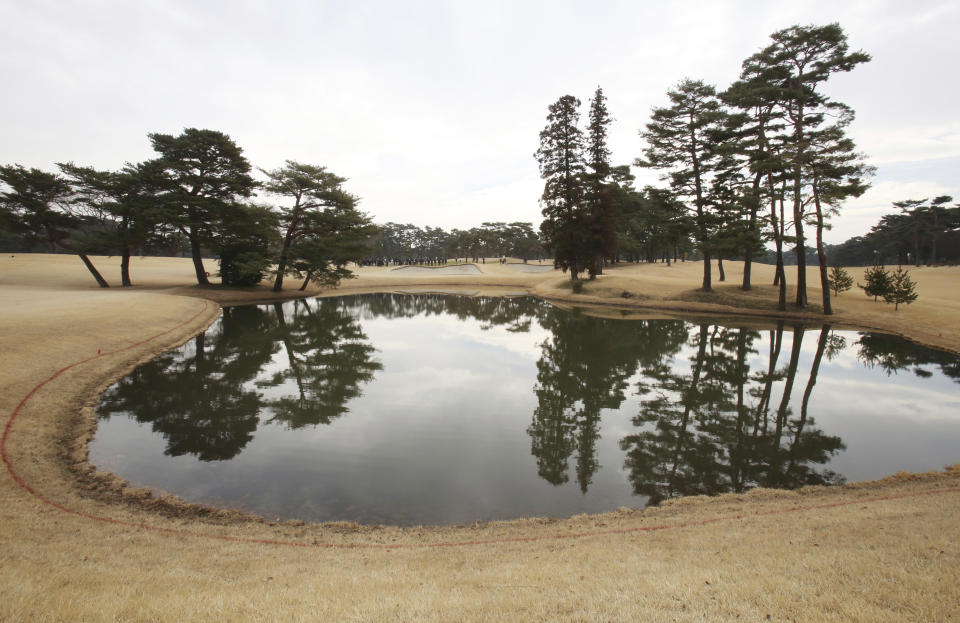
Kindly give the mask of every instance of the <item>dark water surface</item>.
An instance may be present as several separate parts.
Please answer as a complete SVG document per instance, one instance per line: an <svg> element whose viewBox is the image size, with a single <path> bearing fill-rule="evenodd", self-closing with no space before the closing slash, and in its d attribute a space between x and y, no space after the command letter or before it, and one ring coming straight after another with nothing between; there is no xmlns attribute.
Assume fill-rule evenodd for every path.
<svg viewBox="0 0 960 623"><path fill-rule="evenodd" d="M900 470L925 471L960 461L960 358L886 335L832 330L828 327L742 321L605 319L560 309L533 298L496 298L422 294L374 294L230 308L208 331L120 380L101 397L99 428L90 450L91 462L134 483L175 494L187 500L247 510L269 517L399 524L445 524L530 516L558 516L644 506L672 496L746 490L754 486L791 487L878 478Z"/></svg>

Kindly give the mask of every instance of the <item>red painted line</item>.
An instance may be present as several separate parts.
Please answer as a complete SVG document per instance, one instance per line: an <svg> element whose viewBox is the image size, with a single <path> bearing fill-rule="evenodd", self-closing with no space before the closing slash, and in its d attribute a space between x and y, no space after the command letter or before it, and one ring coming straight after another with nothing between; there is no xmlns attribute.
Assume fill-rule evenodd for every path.
<svg viewBox="0 0 960 623"><path fill-rule="evenodd" d="M0 443L0 454L7 471L19 487L44 504L65 513L99 522L180 536L203 538L236 543L333 549L406 549L463 547L484 545L569 540L600 536L624 535L696 527L720 522L836 508L852 505L960 492L960 487L928 490L910 493L872 497L847 501L805 506L798 506L746 515L742 514L669 524L661 524L628 528L551 534L539 536L519 537L505 537L473 540L410 544L360 543L325 543L234 537L180 529L162 527L140 522L128 521L89 513L73 509L46 497L30 486L16 471L7 454L7 442L14 423L25 405L45 386L69 370L99 358L117 354L147 343L174 331L194 321L208 309L209 303L204 300L204 307L196 314L187 320L165 331L118 349L79 360L58 370L27 393L9 416Z"/></svg>

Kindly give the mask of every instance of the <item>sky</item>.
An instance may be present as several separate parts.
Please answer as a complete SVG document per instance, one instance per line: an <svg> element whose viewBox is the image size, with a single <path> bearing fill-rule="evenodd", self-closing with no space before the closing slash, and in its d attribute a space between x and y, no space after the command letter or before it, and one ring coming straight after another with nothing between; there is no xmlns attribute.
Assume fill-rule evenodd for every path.
<svg viewBox="0 0 960 623"><path fill-rule="evenodd" d="M794 25L841 23L852 49L868 52L874 60L830 79L822 91L857 111L849 133L877 171L866 194L843 205L825 239L833 244L864 233L899 200L949 194L960 200L960 120L956 115L960 92L956 63L960 56L960 1L689 1L684 2L612 1L481 2L401 1L0 0L0 163L54 170L58 161L110 169L155 157L147 133L178 134L190 126L228 133L256 168L275 169L288 159L323 166L348 180L344 188L361 198L360 208L381 224L389 221L450 229L475 227L486 221L541 221L538 200L543 187L534 155L550 104L568 93L581 99L584 124L591 95L602 86L613 121L609 134L614 164L631 164L645 147L640 135L654 107L667 106L666 92L684 78L700 79L723 89L739 76L741 61L768 44L770 33ZM657 171L634 168L638 186L659 183Z"/></svg>

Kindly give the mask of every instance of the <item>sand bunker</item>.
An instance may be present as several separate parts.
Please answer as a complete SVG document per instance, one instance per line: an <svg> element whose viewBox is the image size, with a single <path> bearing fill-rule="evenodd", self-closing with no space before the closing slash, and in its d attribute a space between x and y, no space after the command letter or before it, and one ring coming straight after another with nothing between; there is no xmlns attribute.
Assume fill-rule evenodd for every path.
<svg viewBox="0 0 960 623"><path fill-rule="evenodd" d="M483 274L476 265L469 264L459 265L435 267L411 266L406 266L393 269L393 272L401 272L405 275L421 274L438 275L472 275Z"/></svg>
<svg viewBox="0 0 960 623"><path fill-rule="evenodd" d="M532 264L510 263L505 266L518 272L529 273L543 273L552 271L554 268L552 264Z"/></svg>

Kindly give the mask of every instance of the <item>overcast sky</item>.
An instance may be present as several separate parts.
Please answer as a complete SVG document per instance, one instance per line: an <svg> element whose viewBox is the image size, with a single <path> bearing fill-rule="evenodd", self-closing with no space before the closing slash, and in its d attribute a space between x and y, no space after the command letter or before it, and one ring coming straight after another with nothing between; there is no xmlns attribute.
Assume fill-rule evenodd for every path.
<svg viewBox="0 0 960 623"><path fill-rule="evenodd" d="M126 0L122 1L0 0L0 162L51 169L62 160L109 169L153 157L147 132L179 133L186 127L217 129L231 136L256 168L276 168L287 159L322 165L348 179L347 188L375 220L465 229L487 221L541 221L538 199L543 187L533 155L550 104L566 93L581 98L585 122L588 101L597 86L603 87L614 122L610 132L614 163L627 165L643 153L638 131L647 123L651 107L667 105L666 92L683 78L702 79L723 89L738 76L742 60L767 44L771 33L794 24L841 23L852 47L872 54L874 60L830 81L823 91L857 111L850 133L878 170L870 191L845 206L827 240L834 243L864 233L896 200L949 194L960 200L960 123L956 116L960 99L960 1L848 1L570 2L436 2ZM634 169L640 185L657 182L657 172Z"/></svg>

